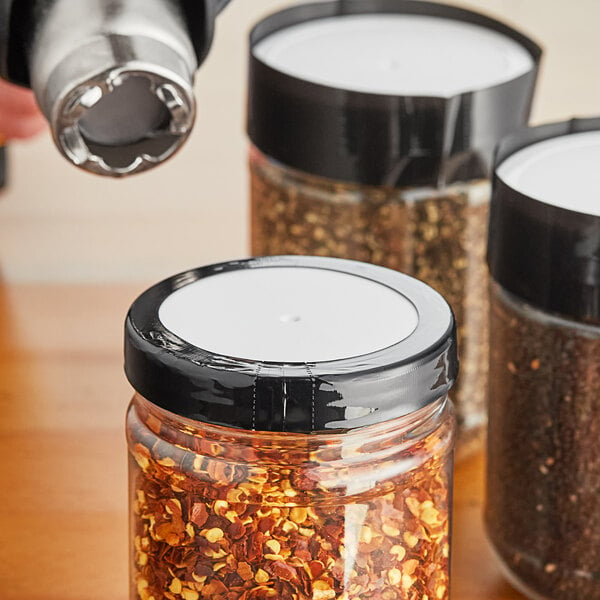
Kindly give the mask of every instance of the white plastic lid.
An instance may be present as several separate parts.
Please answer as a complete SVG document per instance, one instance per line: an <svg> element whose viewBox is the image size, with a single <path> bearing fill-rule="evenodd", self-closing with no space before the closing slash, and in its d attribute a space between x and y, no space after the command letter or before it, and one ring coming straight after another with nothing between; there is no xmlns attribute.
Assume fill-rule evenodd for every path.
<svg viewBox="0 0 600 600"><path fill-rule="evenodd" d="M416 330L419 318L417 311L408 298L382 284L359 276L335 271L301 267L273 267L258 269L237 270L203 278L176 291L164 300L159 309L159 318L165 328L192 345L214 353L243 359L269 362L310 363L337 360L364 355L386 348L407 338Z"/></svg>
<svg viewBox="0 0 600 600"><path fill-rule="evenodd" d="M508 185L515 190L536 200L558 207L594 216L600 216L600 131L591 131L552 138L526 147L507 158L497 169L497 175Z"/></svg>
<svg viewBox="0 0 600 600"><path fill-rule="evenodd" d="M256 44L253 51L256 57L269 66L284 73L310 82L358 92L407 96L423 96L446 97L491 87L514 79L533 69L533 59L530 53L516 41L507 36L485 27L453 19L417 15L389 14L361 14L319 19L291 26L271 34Z"/></svg>

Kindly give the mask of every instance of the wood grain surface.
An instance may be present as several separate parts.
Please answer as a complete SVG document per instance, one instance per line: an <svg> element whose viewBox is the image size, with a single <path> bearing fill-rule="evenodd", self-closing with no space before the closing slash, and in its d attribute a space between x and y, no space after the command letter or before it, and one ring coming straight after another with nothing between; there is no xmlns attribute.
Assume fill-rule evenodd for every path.
<svg viewBox="0 0 600 600"><path fill-rule="evenodd" d="M131 390L122 372L122 325L128 306L144 286L112 285L4 285L0 286L0 600L127 600L127 529L126 450L124 438L124 416ZM483 459L480 455L457 466L455 487L453 600L522 600L503 580L483 535L482 522Z"/></svg>

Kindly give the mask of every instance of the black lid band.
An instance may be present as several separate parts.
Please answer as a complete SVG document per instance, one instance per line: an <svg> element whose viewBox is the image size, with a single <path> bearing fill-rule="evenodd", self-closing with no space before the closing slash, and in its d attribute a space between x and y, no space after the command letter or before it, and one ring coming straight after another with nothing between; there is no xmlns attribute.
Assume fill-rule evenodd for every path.
<svg viewBox="0 0 600 600"><path fill-rule="evenodd" d="M471 11L420 0L338 0L302 5L276 13L259 23L250 35L248 131L252 143L264 154L294 169L332 179L370 185L396 186L425 185L441 186L450 182L464 181L490 176L494 146L502 137L527 123L541 54L541 48L527 37L500 22ZM530 53L533 60L532 70L511 81L447 98L384 95L351 91L317 84L285 74L264 64L252 52L256 44L273 33L295 24L329 17L373 13L409 14L448 18L478 25L501 33L516 41Z"/></svg>
<svg viewBox="0 0 600 600"><path fill-rule="evenodd" d="M496 174L491 207L488 258L491 275L505 289L537 308L577 320L600 322L600 217L558 207L530 197L512 188ZM522 130L503 141L498 148L495 167L500 166L507 158L524 148L549 139L583 132L600 131L600 118L574 120ZM589 190L596 195L597 190Z"/></svg>
<svg viewBox="0 0 600 600"><path fill-rule="evenodd" d="M134 302L127 317L125 333L125 372L132 386L149 401L176 414L199 421L250 430L305 432L329 430L345 430L382 422L413 413L447 394L454 382L458 368L453 317L449 307L442 297L422 282L388 269L345 260L308 257L269 257L210 266L187 272L166 280L149 289ZM242 269L262 269L279 266L297 266L341 272L369 279L399 292L411 301L418 312L419 322L413 334L391 346L362 356L324 362L288 364L241 359L217 354L192 345L165 328L159 318L159 309L166 298L183 287L204 278Z"/></svg>

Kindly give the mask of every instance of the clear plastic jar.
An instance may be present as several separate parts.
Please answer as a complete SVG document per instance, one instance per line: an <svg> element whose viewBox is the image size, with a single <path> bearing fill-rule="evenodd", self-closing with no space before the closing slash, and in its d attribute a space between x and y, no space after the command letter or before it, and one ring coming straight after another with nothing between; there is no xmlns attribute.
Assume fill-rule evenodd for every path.
<svg viewBox="0 0 600 600"><path fill-rule="evenodd" d="M588 324L566 319L537 310L495 285L492 294L490 377L491 393L486 521L489 536L510 580L531 598L549 600L600 599L600 446L597 433L600 429L600 324Z"/></svg>
<svg viewBox="0 0 600 600"><path fill-rule="evenodd" d="M365 2L358 3L328 2L300 6L274 14L258 24L251 36L249 115L251 194L251 251L253 255L285 254L331 256L364 261L396 269L423 280L447 298L456 315L462 370L453 394L459 425L458 456L465 456L482 447L487 419L488 279L485 255L490 194L489 176L494 145L502 136L527 122L540 51L530 39L502 24L475 13L429 2Z"/></svg>
<svg viewBox="0 0 600 600"><path fill-rule="evenodd" d="M128 318L126 338L126 372L137 392L126 415L130 463L131 537L131 600L170 599L285 600L449 598L450 520L455 419L448 393L457 370L451 311L440 296L422 283L386 269L331 259L277 257L216 266L185 273L150 289L135 302ZM200 314L201 327L190 325L191 312L178 320L190 308L180 291L193 300L194 311L207 311L217 333L231 315L210 300L227 304L227 292L254 280L257 285L245 289L242 318L253 314L257 321L248 326L263 334L252 346L265 352L296 352L277 338L279 332L320 318L305 301L295 305L296 313L275 326L255 310L255 299L272 302L265 314L278 315L291 299L307 298L304 285L312 281L335 303L329 310L323 301L323 323L330 323L339 298L348 296L349 286L359 294L383 294L391 304L382 308L390 328L396 328L394 313L404 328L406 299L416 306L417 322L402 333L396 344L379 348L384 339L375 340L376 351L331 361L312 361L300 364L234 358L210 352L215 343ZM302 352L328 353L337 344L327 340L331 332L341 335L340 322L326 328ZM345 329L377 325L363 305L350 302L354 322L345 321ZM232 350L249 339L222 333ZM264 276L277 279L284 291L266 290ZM193 337L198 330L207 336L207 350ZM403 297L389 297L391 289Z"/></svg>
<svg viewBox="0 0 600 600"><path fill-rule="evenodd" d="M485 517L488 534L509 581L529 597L536 600L600 599L600 390L600 212L595 198L596 166L600 156L600 120L578 120L527 130L505 142L498 154L499 165L492 203L489 254L492 277L490 341L490 391L487 494Z"/></svg>
<svg viewBox="0 0 600 600"><path fill-rule="evenodd" d="M410 417L343 434L298 434L242 431L181 419L136 395L126 418L130 453L130 495L133 509L131 525L133 570L131 598L181 598L192 600L207 596L235 600L243 598L311 599L356 598L406 598L410 593L442 600L449 598L449 522L453 427L452 408L446 397Z"/></svg>
<svg viewBox="0 0 600 600"><path fill-rule="evenodd" d="M250 156L252 212L252 255L304 255L329 256L363 261L398 270L422 280L442 294L452 307L457 323L457 337L461 355L461 375L453 392L459 426L459 455L468 455L481 447L487 421L488 326L488 270L485 259L490 191L488 179L452 185L442 190L431 188L398 189L345 183L308 175L288 168L269 159L253 148Z"/></svg>

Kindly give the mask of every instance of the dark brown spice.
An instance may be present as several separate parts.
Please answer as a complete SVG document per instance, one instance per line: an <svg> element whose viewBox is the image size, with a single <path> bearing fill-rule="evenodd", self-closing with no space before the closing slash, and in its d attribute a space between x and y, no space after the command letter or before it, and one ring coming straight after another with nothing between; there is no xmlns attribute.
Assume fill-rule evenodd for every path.
<svg viewBox="0 0 600 600"><path fill-rule="evenodd" d="M155 416L150 404L140 399L133 404L128 416L132 518L132 600L259 600L270 598L281 600L449 600L448 582L450 481L451 461L448 454L453 430L450 417L399 456L393 450L400 441L393 432L380 451L377 468L366 464L351 475L344 459L348 448L338 444L320 446L315 441L299 446L274 447L269 433L253 432L254 446L234 445L235 430L176 427L165 420L158 432L147 427ZM379 481L378 470L399 472L408 461L409 467L400 474ZM354 491L349 487L357 482L369 483Z"/></svg>
<svg viewBox="0 0 600 600"><path fill-rule="evenodd" d="M453 308L457 323L458 345L461 358L461 372L452 394L457 409L458 429L458 457L470 454L481 447L486 424L488 351L488 270L485 260L489 203L489 182L481 180L469 184L455 185L443 191L373 187L337 182L300 173L273 163L253 148L250 159L252 208L252 254L257 255L306 255L329 256L364 261L401 271L422 280L441 293Z"/></svg>
<svg viewBox="0 0 600 600"><path fill-rule="evenodd" d="M492 295L490 373L490 420L486 521L489 534L497 552L519 587L540 597L558 600L600 600L600 324L584 324L552 317L526 306L495 286Z"/></svg>

